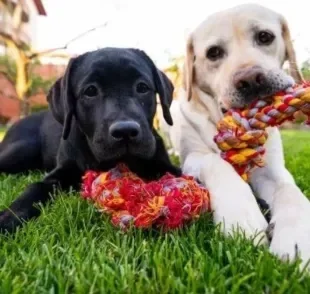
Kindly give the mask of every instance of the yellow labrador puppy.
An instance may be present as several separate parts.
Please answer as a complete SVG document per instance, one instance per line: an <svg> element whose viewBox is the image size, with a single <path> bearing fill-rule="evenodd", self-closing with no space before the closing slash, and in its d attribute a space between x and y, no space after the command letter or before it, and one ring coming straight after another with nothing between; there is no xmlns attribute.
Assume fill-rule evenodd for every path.
<svg viewBox="0 0 310 294"><path fill-rule="evenodd" d="M184 172L196 177L211 191L211 201L215 223L220 223L224 233L228 235L239 229L256 242L261 241L267 243L266 229L268 225L257 204L254 193L269 204L272 216L269 228L272 232L271 251L282 258L295 259L297 253L305 263L310 257L310 203L296 185L293 178L285 166L280 134L278 128L270 128L265 159L267 164L264 168L256 169L251 178L251 187L240 178L229 163L223 160L213 138L216 133L216 122L221 119L223 108L240 107L249 103L256 98L268 96L282 88L303 80L296 66L296 60L287 23L282 16L264 7L252 4L243 5L212 15L195 29L188 39L184 79L184 95L180 98L178 114L174 132L180 135L180 156ZM289 62L291 72L289 77L282 69L285 60Z"/></svg>

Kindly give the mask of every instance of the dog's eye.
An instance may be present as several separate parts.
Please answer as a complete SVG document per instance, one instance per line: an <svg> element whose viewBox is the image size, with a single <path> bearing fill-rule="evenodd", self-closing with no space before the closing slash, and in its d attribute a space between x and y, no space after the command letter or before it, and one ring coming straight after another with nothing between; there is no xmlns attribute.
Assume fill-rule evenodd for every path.
<svg viewBox="0 0 310 294"><path fill-rule="evenodd" d="M140 83L136 85L138 86L137 87L136 89L138 93L143 93L141 94L146 93L148 92L150 88L144 83Z"/></svg>
<svg viewBox="0 0 310 294"><path fill-rule="evenodd" d="M223 48L222 48L218 46L213 46L209 48L206 53L206 57L211 60L214 61L215 61L223 57L225 53Z"/></svg>
<svg viewBox="0 0 310 294"><path fill-rule="evenodd" d="M98 91L96 87L94 86L90 86L86 88L84 92L84 96L85 95L89 97L93 97L98 95Z"/></svg>
<svg viewBox="0 0 310 294"><path fill-rule="evenodd" d="M256 36L256 40L259 45L269 45L274 41L275 37L273 34L267 31L259 31Z"/></svg>

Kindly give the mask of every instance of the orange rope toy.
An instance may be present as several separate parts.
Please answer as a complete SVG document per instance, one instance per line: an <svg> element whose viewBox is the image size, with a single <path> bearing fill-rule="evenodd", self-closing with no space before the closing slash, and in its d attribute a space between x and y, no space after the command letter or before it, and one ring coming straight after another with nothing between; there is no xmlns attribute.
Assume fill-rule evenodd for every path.
<svg viewBox="0 0 310 294"><path fill-rule="evenodd" d="M228 162L231 163L240 176L246 181L248 181L250 172L254 167L264 167L264 162L263 157L265 150L263 146L268 138L268 134L266 128L270 126L280 126L283 122L293 120L296 112L300 111L308 117L307 124L310 124L310 83L303 83L305 84L295 86L278 93L271 98L262 100L258 100L248 107L244 109L233 109L227 112L224 117L217 125L218 134L214 137L214 141L222 152L220 156Z"/></svg>

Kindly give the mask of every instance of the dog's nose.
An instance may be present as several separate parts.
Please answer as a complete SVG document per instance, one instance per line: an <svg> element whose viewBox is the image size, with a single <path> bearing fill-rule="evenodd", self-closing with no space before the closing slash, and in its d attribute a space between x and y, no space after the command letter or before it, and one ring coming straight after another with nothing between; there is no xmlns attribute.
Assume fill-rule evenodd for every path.
<svg viewBox="0 0 310 294"><path fill-rule="evenodd" d="M254 66L255 67L245 68L240 70L235 74L233 79L233 83L236 89L242 94L246 96L246 95L250 95L251 96L261 89L265 87L267 82L267 79L263 71L260 67Z"/></svg>
<svg viewBox="0 0 310 294"><path fill-rule="evenodd" d="M139 124L137 122L131 121L121 121L113 123L110 127L109 130L110 135L116 140L133 140L138 138L141 132L141 128Z"/></svg>

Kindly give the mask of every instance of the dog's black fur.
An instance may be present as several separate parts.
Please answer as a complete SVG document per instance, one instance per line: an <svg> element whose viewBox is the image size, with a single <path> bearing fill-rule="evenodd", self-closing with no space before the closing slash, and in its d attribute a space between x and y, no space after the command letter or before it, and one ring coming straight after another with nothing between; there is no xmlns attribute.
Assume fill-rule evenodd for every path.
<svg viewBox="0 0 310 294"><path fill-rule="evenodd" d="M65 75L57 81L48 94L48 100L51 111L35 114L20 121L9 130L0 146L0 172L15 173L35 169L52 170L42 181L30 185L9 207L0 213L0 231L14 231L21 223L39 215L40 211L36 204L40 203L43 205L50 200L55 187L66 190L72 187L79 189L82 175L88 169L106 171L120 162L127 164L131 170L146 179L155 179L167 172L177 175L181 174L180 169L172 165L170 161L162 140L154 129L152 124L156 109L156 93L159 94L164 116L168 124L173 124L169 109L172 100L173 86L165 74L158 70L150 58L142 51L135 49L104 48L99 50L87 53L70 60Z"/></svg>

